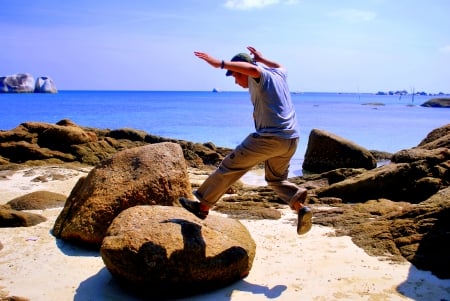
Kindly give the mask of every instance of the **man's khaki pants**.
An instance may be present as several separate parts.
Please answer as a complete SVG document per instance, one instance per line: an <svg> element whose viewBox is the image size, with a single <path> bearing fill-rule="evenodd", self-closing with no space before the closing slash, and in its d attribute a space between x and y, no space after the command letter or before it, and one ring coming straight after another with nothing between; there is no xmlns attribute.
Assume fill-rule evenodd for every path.
<svg viewBox="0 0 450 301"><path fill-rule="evenodd" d="M296 150L299 138L290 139L286 139L270 136L261 136L255 133L250 135L228 155L224 159L219 166L194 193L200 202L210 207L212 207L229 188L235 182L248 171L259 163L264 162L265 166L265 179L268 184L278 195L283 200L294 210L293 204L305 190L288 181L287 180L288 172L290 161Z"/></svg>

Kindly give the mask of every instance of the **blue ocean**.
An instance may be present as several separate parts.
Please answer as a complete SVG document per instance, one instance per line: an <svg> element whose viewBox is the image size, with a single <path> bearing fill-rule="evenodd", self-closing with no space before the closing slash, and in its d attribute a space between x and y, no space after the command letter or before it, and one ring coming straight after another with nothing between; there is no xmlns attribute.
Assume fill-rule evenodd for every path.
<svg viewBox="0 0 450 301"><path fill-rule="evenodd" d="M147 131L147 133L169 138L180 139L196 142L212 142L216 145L233 148L253 130L252 107L247 91L239 92L147 91L60 91L56 94L0 94L0 111L2 115L0 122L0 130L10 130L22 123L28 121L55 123L62 119L69 119L81 126L112 129L131 128ZM450 122L450 110L442 108L426 108L419 105L433 97L430 96L392 95L378 95L362 93L292 93L292 99L296 109L301 135L299 148L292 162L291 175L300 175L303 158L307 145L309 133L314 128L325 130L343 137L371 150L394 152L415 146L432 130Z"/></svg>

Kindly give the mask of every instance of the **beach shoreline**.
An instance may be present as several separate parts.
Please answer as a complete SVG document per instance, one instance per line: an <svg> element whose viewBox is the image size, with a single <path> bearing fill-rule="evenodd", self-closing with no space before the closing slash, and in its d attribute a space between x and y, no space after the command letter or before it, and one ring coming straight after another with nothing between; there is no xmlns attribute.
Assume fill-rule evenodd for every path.
<svg viewBox="0 0 450 301"><path fill-rule="evenodd" d="M295 229L296 215L286 207L282 212L282 218L278 220L239 220L247 228L257 245L256 254L250 274L244 279L222 289L182 300L292 300L296 299L313 300L450 300L450 280L440 280L428 272L418 270L408 262L392 262L386 259L370 256L352 242L351 237L335 235L332 228L316 225L305 236L297 236ZM32 227L0 228L0 238L3 248L0 252L0 297L19 296L33 300L141 300L118 287L103 263L98 251L86 250L57 239L50 232L61 208L30 211L45 216L47 221ZM0 200L5 203L15 197L39 190L44 190L68 195L79 178L86 175L91 169L82 167L74 169L55 166L40 166L21 169L14 171L2 171L0 195ZM245 184L255 184L261 182L261 174L251 172L244 179ZM60 174L57 180L48 178L45 182L32 181L38 177L45 178L50 172Z"/></svg>

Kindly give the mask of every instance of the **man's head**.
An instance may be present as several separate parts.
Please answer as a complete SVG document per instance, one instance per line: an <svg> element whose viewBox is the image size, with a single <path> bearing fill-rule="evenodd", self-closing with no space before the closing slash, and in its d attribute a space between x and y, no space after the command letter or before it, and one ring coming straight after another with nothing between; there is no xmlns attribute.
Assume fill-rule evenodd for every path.
<svg viewBox="0 0 450 301"><path fill-rule="evenodd" d="M247 63L255 64L255 63L253 59L249 54L243 53L238 53L230 60L233 62L249 62ZM229 70L226 72L226 76L231 76L233 73L234 72Z"/></svg>

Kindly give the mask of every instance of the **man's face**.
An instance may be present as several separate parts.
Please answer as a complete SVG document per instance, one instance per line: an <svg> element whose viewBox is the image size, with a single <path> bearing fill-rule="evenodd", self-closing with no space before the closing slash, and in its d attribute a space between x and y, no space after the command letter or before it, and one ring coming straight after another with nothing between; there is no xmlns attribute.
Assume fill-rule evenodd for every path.
<svg viewBox="0 0 450 301"><path fill-rule="evenodd" d="M233 71L232 75L235 79L235 83L245 89L248 88L248 76L240 73L234 72Z"/></svg>

